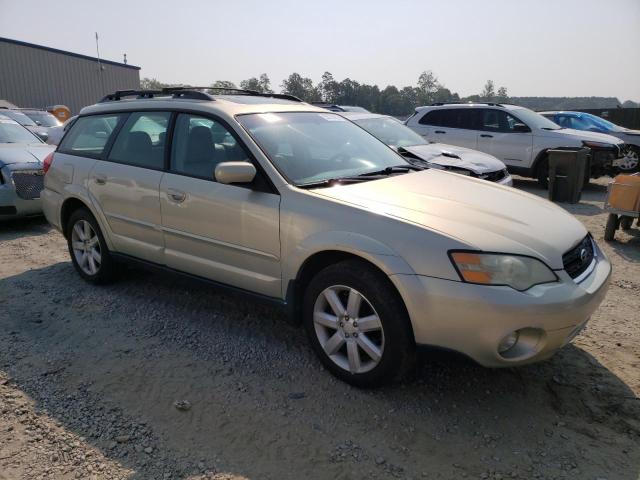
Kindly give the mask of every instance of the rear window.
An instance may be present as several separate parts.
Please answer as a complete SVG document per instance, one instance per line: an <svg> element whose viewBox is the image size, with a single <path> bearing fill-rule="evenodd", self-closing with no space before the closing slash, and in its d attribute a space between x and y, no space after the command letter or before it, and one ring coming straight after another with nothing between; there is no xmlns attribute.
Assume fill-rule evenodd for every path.
<svg viewBox="0 0 640 480"><path fill-rule="evenodd" d="M94 115L83 117L79 117L73 124L71 129L65 136L57 151L64 153L94 157L101 157L105 147L111 138L116 127L125 114L108 114L106 115Z"/></svg>

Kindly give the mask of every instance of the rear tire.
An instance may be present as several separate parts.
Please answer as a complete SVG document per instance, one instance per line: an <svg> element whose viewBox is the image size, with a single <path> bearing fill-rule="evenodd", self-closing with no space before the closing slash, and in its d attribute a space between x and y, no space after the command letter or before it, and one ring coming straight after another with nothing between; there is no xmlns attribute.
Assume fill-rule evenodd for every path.
<svg viewBox="0 0 640 480"><path fill-rule="evenodd" d="M618 216L615 214L609 214L606 225L604 235L604 241L610 241L614 240L615 231L617 230L618 226Z"/></svg>
<svg viewBox="0 0 640 480"><path fill-rule="evenodd" d="M69 252L75 269L84 280L96 284L103 284L112 281L115 276L115 262L111 256L102 233L96 220L89 210L81 207L72 213L67 224L67 240Z"/></svg>
<svg viewBox="0 0 640 480"><path fill-rule="evenodd" d="M401 299L387 277L365 262L357 260L347 260L325 268L314 277L306 289L303 302L304 325L313 348L326 369L340 379L354 386L363 388L378 387L392 382L403 377L413 365L415 356L415 345L407 312Z"/></svg>
<svg viewBox="0 0 640 480"><path fill-rule="evenodd" d="M629 230L632 226L634 219L633 217L625 216L621 216L620 221L620 228L623 230Z"/></svg>

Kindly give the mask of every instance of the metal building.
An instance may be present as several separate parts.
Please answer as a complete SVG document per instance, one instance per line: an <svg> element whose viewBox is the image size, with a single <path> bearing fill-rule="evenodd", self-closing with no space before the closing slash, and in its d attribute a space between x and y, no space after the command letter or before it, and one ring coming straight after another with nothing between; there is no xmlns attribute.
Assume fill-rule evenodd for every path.
<svg viewBox="0 0 640 480"><path fill-rule="evenodd" d="M140 88L140 67L106 60L15 40L0 37L0 99L22 107L43 108L54 105L66 105L74 115L84 106L94 104L106 94L119 90Z"/></svg>

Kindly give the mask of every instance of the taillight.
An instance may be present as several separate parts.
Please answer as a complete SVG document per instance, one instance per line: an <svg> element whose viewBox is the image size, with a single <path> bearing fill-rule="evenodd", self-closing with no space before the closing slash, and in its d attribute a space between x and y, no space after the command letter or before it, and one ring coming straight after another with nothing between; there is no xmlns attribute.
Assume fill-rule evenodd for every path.
<svg viewBox="0 0 640 480"><path fill-rule="evenodd" d="M52 152L46 156L43 162L43 170L46 174L47 173L52 163L54 155L55 152Z"/></svg>

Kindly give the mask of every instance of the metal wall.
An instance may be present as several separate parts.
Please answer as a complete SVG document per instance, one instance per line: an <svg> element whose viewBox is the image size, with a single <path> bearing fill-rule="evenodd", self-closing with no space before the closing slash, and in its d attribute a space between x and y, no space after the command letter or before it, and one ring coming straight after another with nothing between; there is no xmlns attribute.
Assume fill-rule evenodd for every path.
<svg viewBox="0 0 640 480"><path fill-rule="evenodd" d="M0 99L6 100L21 107L30 107L41 108L58 104L66 105L74 115L83 107L95 103L106 94L119 90L140 88L139 67L103 61L100 69L97 59L67 52L0 38Z"/></svg>

